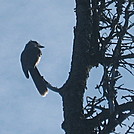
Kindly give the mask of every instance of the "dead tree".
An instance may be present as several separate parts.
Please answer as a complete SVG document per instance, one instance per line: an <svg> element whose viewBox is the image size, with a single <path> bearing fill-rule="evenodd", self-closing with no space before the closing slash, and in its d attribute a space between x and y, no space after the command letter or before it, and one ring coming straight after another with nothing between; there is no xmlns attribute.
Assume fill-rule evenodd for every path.
<svg viewBox="0 0 134 134"><path fill-rule="evenodd" d="M118 85L118 80L122 78L122 74L120 72L120 68L123 68L133 75L132 69L134 68L133 60L134 56L134 37L132 34L132 30L134 23L130 20L134 12L134 4L132 0L127 1L123 0L76 0L76 6L75 10L76 14L76 27L74 27L74 39L72 60L71 64L71 68L68 79L64 85L60 89L60 94L62 97L63 102L64 120L62 127L65 130L66 134L107 134L115 131L116 125L122 125L123 121L134 114L134 90L132 89L125 88L123 84ZM96 87L102 95L101 99L96 96L93 98L87 96L87 104L83 109L83 96L86 88L87 82L89 75L89 71L94 67L102 66L104 71L102 78L100 82ZM119 102L118 98L127 99L122 103ZM124 96L120 96L120 90L124 90ZM104 107L101 103L106 104ZM133 129L131 125L130 129Z"/></svg>

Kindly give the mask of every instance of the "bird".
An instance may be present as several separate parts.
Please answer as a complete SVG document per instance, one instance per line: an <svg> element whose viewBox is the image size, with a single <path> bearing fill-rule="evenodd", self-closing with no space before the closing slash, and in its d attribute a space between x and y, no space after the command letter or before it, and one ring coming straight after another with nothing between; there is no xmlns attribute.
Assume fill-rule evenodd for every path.
<svg viewBox="0 0 134 134"><path fill-rule="evenodd" d="M40 48L44 48L44 46L42 46L36 41L34 41L30 40L26 45L23 52L22 51L21 58L21 62L23 71L27 79L28 77L29 79L29 74L28 72L29 70L34 68L39 64L41 57L42 53L40 49Z"/></svg>
<svg viewBox="0 0 134 134"><path fill-rule="evenodd" d="M36 41L34 41L30 40L25 46L24 50L22 51L20 60L21 62L22 69L26 78L29 79L29 74L30 74L37 89L42 96L45 96L46 95L48 91L46 85L47 83L43 77L44 76L41 76L39 71L37 67L38 63L39 64L42 54L41 49L39 48L43 48L45 47L41 45Z"/></svg>

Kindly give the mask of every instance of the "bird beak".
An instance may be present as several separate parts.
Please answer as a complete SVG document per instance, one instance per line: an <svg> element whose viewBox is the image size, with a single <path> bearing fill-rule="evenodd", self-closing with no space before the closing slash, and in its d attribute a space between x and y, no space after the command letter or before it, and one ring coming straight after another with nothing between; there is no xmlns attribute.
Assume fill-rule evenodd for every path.
<svg viewBox="0 0 134 134"><path fill-rule="evenodd" d="M42 48L46 48L44 46L40 45L37 47Z"/></svg>

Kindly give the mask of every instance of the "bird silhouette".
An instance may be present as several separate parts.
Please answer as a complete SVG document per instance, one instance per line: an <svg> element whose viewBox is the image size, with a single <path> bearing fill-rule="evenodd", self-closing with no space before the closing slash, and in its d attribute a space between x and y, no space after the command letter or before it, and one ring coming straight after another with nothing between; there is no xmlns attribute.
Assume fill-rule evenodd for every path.
<svg viewBox="0 0 134 134"><path fill-rule="evenodd" d="M21 54L21 61L22 69L27 79L29 78L29 74L30 74L37 89L42 96L45 96L46 95L48 91L46 86L47 82L45 80L40 74L38 68L37 70L37 66L40 61L42 53L40 49L40 48L44 48L45 47L41 45L36 41L32 41L32 40L28 42L25 47Z"/></svg>

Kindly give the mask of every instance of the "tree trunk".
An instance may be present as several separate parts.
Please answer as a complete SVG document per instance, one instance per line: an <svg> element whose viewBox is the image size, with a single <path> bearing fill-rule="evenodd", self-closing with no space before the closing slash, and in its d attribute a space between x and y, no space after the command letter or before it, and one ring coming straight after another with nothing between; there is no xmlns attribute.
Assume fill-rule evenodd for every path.
<svg viewBox="0 0 134 134"><path fill-rule="evenodd" d="M92 65L90 65L91 61L90 56L91 55L90 51L92 47L91 44L91 36L92 32L91 28L92 26L90 14L89 0L76 0L76 21L77 19L76 27L74 27L74 36L73 53L71 66L71 70L68 79L61 89L60 93L62 97L63 102L64 120L62 127L65 130L66 134L87 134L86 128L87 128L84 122L83 109L83 98L84 92L86 88L86 81L88 77L89 72L92 67Z"/></svg>

